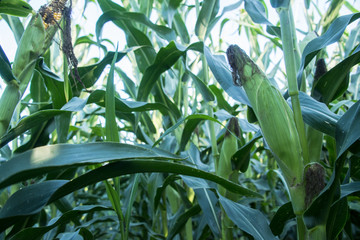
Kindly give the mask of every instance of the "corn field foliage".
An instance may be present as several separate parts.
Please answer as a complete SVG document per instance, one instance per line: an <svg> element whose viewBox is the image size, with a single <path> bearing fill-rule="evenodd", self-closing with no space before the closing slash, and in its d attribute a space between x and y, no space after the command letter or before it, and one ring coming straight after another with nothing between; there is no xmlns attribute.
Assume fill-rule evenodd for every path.
<svg viewBox="0 0 360 240"><path fill-rule="evenodd" d="M10 50L0 43L0 71L2 82L0 109L0 239L295 239L360 239L360 31L360 4L358 0L305 1L275 0L266 1L258 0L222 1L218 0L83 0L51 0L37 10L31 5L36 1L0 0L1 21L14 35L0 39L14 39L15 58L8 58ZM91 7L97 9L99 18L83 14ZM96 23L91 29L83 23L90 19ZM303 20L301 26L294 16Z"/></svg>

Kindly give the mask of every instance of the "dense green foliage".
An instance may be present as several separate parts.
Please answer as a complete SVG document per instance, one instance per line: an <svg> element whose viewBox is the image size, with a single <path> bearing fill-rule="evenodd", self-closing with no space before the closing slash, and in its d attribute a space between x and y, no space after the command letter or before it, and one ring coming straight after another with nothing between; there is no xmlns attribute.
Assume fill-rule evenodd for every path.
<svg viewBox="0 0 360 240"><path fill-rule="evenodd" d="M37 13L28 2L20 0L0 0L1 21L6 21L16 40L17 50L14 60L9 61L6 48L0 47L0 75L4 86L0 102L0 239L293 239L358 239L360 235L360 102L360 14L354 1L332 0L323 5L328 9L319 9L316 1L244 0L228 2L217 0L119 0L51 1ZM94 5L102 12L93 30L81 24L86 19L84 13ZM124 33L124 37L104 38L109 26ZM294 19L294 12L303 14L306 26L299 27ZM68 13L76 8L82 10L76 22ZM238 47L230 44L236 44L248 51L250 58ZM60 13L63 19L55 21ZM246 44L240 43L240 39L246 39ZM95 33L85 35L86 30Z"/></svg>

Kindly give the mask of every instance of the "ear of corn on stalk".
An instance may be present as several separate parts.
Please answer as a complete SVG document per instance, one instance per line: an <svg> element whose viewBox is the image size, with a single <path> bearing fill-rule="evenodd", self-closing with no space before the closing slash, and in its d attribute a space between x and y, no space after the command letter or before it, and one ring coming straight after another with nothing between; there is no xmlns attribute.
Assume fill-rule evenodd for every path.
<svg viewBox="0 0 360 240"><path fill-rule="evenodd" d="M12 71L15 78L14 80L9 82L0 100L0 136L2 136L7 130L14 111L23 94L26 89L33 74L36 63L40 56L50 47L53 38L58 28L58 25L52 25L45 30L43 19L40 14L32 15L32 18L22 36L16 52Z"/></svg>
<svg viewBox="0 0 360 240"><path fill-rule="evenodd" d="M228 60L233 72L234 82L240 82L246 92L260 125L264 138L272 151L285 178L290 191L291 197L297 198L291 201L301 201L292 205L298 206L301 209L294 209L294 211L301 210L304 206L304 198L300 196L295 197L293 192L303 191L303 172L304 167L300 142L295 123L293 113L291 109L281 94L270 82L265 75L251 59L247 56L245 52L236 45L231 45L227 51Z"/></svg>
<svg viewBox="0 0 360 240"><path fill-rule="evenodd" d="M231 117L227 125L227 129L224 135L224 139L221 147L220 156L215 163L215 169L217 175L235 182L237 182L238 172L234 170L233 172L231 159L238 149L238 140L236 136L240 136L240 128L237 117ZM232 221L228 217L222 208L222 227L221 225L222 231L222 239L231 239L233 235L232 230L234 225ZM236 202L237 195L229 192L224 188L218 185L218 190L220 194ZM228 132L231 131L232 133Z"/></svg>
<svg viewBox="0 0 360 240"><path fill-rule="evenodd" d="M236 137L229 132L230 131L234 133L234 134L238 136L240 132L240 129L237 118L233 117L234 118L230 118L224 138L220 154L220 157L215 164L215 166L216 174L224 178L229 179L229 178L233 171L232 168L231 157L235 154L238 149L238 141ZM224 196L225 196L226 190L223 188L219 186L219 192Z"/></svg>

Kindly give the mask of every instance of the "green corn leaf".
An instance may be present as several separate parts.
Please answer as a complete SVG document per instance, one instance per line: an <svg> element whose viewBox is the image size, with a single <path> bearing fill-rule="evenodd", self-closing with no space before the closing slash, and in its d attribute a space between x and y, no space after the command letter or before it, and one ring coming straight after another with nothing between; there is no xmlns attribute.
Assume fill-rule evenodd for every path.
<svg viewBox="0 0 360 240"><path fill-rule="evenodd" d="M0 74L1 78L7 82L9 82L13 80L15 80L15 78L12 72L10 63L0 44Z"/></svg>
<svg viewBox="0 0 360 240"><path fill-rule="evenodd" d="M176 63L179 58L185 54L187 50L192 50L190 49L199 50L199 43L194 43L184 50L179 50L175 42L171 42L165 47L160 49L153 64L147 68L142 78L138 89L137 98L138 101L146 101L152 89L156 82L159 78L161 74L169 69Z"/></svg>
<svg viewBox="0 0 360 240"><path fill-rule="evenodd" d="M360 18L360 13L353 14L342 16L334 20L334 21L330 26L328 30L321 36L313 40L308 43L303 51L301 60L301 64L299 70L297 74L297 78L298 84L301 83L302 75L305 68L316 55L320 50L329 45L338 41L341 37L347 26L352 22Z"/></svg>
<svg viewBox="0 0 360 240"><path fill-rule="evenodd" d="M241 88L234 86L231 73L228 67L227 68L228 65L224 56L222 56L212 55L209 49L210 48L204 47L204 53L206 57L207 62L212 72L224 91L231 97L235 100L240 102L249 106L251 106L251 105L247 96L244 90Z"/></svg>
<svg viewBox="0 0 360 240"><path fill-rule="evenodd" d="M358 141L360 134L360 128L359 124L360 118L360 101L357 101L338 121L337 123L335 139L336 139L336 145L338 159L357 139Z"/></svg>
<svg viewBox="0 0 360 240"><path fill-rule="evenodd" d="M211 22L216 16L219 10L219 6L220 2L219 0L204 0L200 12L195 25L195 33L201 41L205 40L207 31L211 24Z"/></svg>
<svg viewBox="0 0 360 240"><path fill-rule="evenodd" d="M115 107L116 111L128 113L135 112L142 112L154 110L158 110L161 112L165 115L169 110L164 104L160 103L149 103L145 102L129 101L123 100L119 98L115 97ZM94 103L95 103L100 106L105 107L105 95L107 93L103 90L95 90L95 91L91 93L87 101L87 104Z"/></svg>
<svg viewBox="0 0 360 240"><path fill-rule="evenodd" d="M318 130L323 133L327 134L335 138L335 133L337 121L340 119L340 116L330 111L328 107L323 103L317 101L303 92L299 92L299 98L303 117L305 123L309 125L313 128ZM291 105L290 101L287 102Z"/></svg>
<svg viewBox="0 0 360 240"><path fill-rule="evenodd" d="M17 44L19 44L21 37L24 32L24 27L22 23L18 17L16 17L9 15L2 15L1 17L5 20L12 31L13 33Z"/></svg>
<svg viewBox="0 0 360 240"><path fill-rule="evenodd" d="M261 24L272 25L267 19L264 6L260 1L256 0L245 0L245 9L253 21L254 23Z"/></svg>
<svg viewBox="0 0 360 240"><path fill-rule="evenodd" d="M201 209L199 205L197 204L195 205L176 218L174 226L171 228L169 233L167 237L167 240L173 239L184 227L186 223L191 217L195 216L201 212Z"/></svg>
<svg viewBox="0 0 360 240"><path fill-rule="evenodd" d="M20 0L1 0L0 3L0 13L4 13L7 14L21 17L25 17L29 15L33 10L31 6L31 5L24 1Z"/></svg>
<svg viewBox="0 0 360 240"><path fill-rule="evenodd" d="M318 80L314 84L312 91L312 96L317 100L328 104L343 94L347 90L349 83L349 75L352 67L360 63L360 46L358 46L353 53L334 67L326 73Z"/></svg>
<svg viewBox="0 0 360 240"><path fill-rule="evenodd" d="M104 69L107 65L112 63L112 61L114 58L115 52L108 52L101 61L98 62L98 63L87 66L82 67L78 67L78 71L80 76L80 79L87 88L88 88L94 85L99 78L101 74L102 74ZM83 88L82 84L72 78L71 74L69 74L69 78L73 84L74 82L75 84L74 88L73 86L73 91L76 90L78 91ZM115 61L116 62L120 61L127 53L128 52L118 52ZM129 51L131 50L130 48Z"/></svg>
<svg viewBox="0 0 360 240"><path fill-rule="evenodd" d="M267 219L265 217L259 210L250 208L246 206L236 203L220 195L219 199L222 206L229 217L240 229L250 234L256 239L275 239L275 237L272 233L269 226Z"/></svg>
<svg viewBox="0 0 360 240"><path fill-rule="evenodd" d="M82 216L82 215L95 212L98 211L106 211L113 210L110 208L105 206L97 205L83 205L74 208L71 210L66 212L62 215L54 222L51 224L47 226L27 228L21 231L10 238L12 240L18 240L35 239L38 237L42 236L46 233L58 226L62 224L67 224L76 217ZM45 182L48 184L52 183L50 180L49 182ZM12 204L17 204L14 202L12 202Z"/></svg>
<svg viewBox="0 0 360 240"><path fill-rule="evenodd" d="M270 226L272 233L277 236L281 234L287 221L288 221L295 218L296 217L293 211L292 205L291 202L288 202L284 204L279 208L274 216L271 221Z"/></svg>
<svg viewBox="0 0 360 240"><path fill-rule="evenodd" d="M135 12L128 12L116 10L111 10L104 12L102 16L100 16L97 22L96 30L96 34L98 38L98 42L100 42L100 38L99 40L101 30L107 21L115 21L119 20L124 21L133 21L141 23L155 31L159 36L167 40L168 41L172 41L176 39L176 38L175 34L173 30L164 26L153 24L144 14Z"/></svg>
<svg viewBox="0 0 360 240"><path fill-rule="evenodd" d="M213 101L215 100L215 98L211 91L209 89L201 79L196 76L196 75L189 71L187 71L187 74L189 74L193 80L197 89L198 89L201 94L206 102Z"/></svg>
<svg viewBox="0 0 360 240"><path fill-rule="evenodd" d="M151 42L145 34L139 30L134 27L131 21L127 21L122 19L117 19L112 21L115 25L125 31L127 44L130 47L137 47L142 46L134 51L139 69L141 73L145 72L146 68L152 64L155 58L156 54ZM98 3L104 13L111 10L115 10L123 12L127 11L124 8L110 0L99 0ZM101 23L97 23L96 28L96 35L99 36L101 27L102 27Z"/></svg>
<svg viewBox="0 0 360 240"><path fill-rule="evenodd" d="M110 71L107 80L105 99L105 120L106 118L105 127L105 131L106 141L115 142L120 142L117 123L116 121L115 110L115 90L114 81L115 61L116 63L118 53L116 48L116 50L111 65Z"/></svg>
<svg viewBox="0 0 360 240"><path fill-rule="evenodd" d="M181 158L177 156L158 149L125 144L109 143L90 143L88 144L64 144L52 145L36 148L15 156L11 159L0 166L0 189L20 181L33 177L41 175L58 168L66 168L106 162L114 160L120 160L133 158L140 159L164 159L181 160ZM76 158L72 156L77 156Z"/></svg>
<svg viewBox="0 0 360 240"><path fill-rule="evenodd" d="M26 216L38 213L44 206L62 197L86 186L113 177L129 174L147 172L161 172L174 173L207 179L219 184L230 191L241 194L246 196L261 197L261 195L255 192L249 190L213 174L180 164L162 161L150 160L124 160L121 161L105 165L87 173L71 181L63 180L58 180L48 181L33 185L23 189L14 194L8 203L0 212L0 231L4 230L12 225L23 216ZM19 212L13 210L17 208ZM31 198L23 196L29 196L30 194Z"/></svg>

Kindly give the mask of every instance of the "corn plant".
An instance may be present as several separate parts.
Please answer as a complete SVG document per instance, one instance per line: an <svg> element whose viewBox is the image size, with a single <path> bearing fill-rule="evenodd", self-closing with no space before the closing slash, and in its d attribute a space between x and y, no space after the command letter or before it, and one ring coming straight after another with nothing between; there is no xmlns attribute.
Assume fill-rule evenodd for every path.
<svg viewBox="0 0 360 240"><path fill-rule="evenodd" d="M99 0L95 1L51 0L36 10L31 1L15 0L0 0L1 23L13 32L16 49L15 59L8 59L6 44L0 43L0 75L3 81L0 103L0 239L291 239L356 239L360 237L359 210L360 122L359 97L360 27L357 1L333 0L323 4L316 1L251 1L189 0L181 1ZM95 28L90 30L86 21L97 17ZM125 37L107 32L109 26L123 33ZM90 10L94 7L101 11L98 17ZM303 19L304 25L298 25L298 18Z"/></svg>

